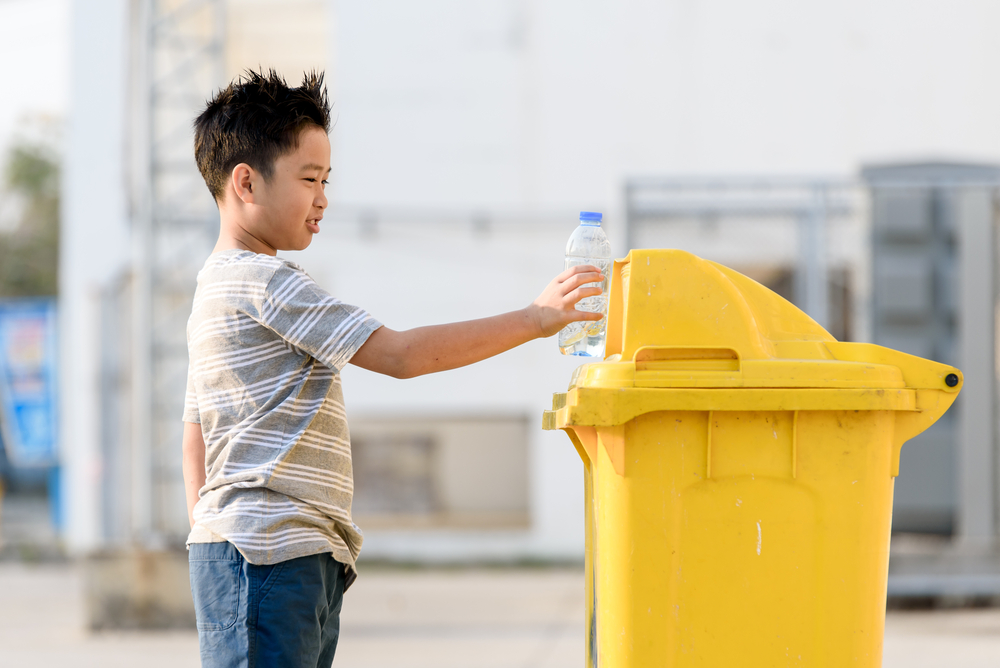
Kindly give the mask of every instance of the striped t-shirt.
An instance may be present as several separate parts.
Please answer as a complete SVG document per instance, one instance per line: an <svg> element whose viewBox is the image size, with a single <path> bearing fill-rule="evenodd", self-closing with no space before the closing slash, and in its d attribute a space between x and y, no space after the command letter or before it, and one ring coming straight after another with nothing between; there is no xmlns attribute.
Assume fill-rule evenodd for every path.
<svg viewBox="0 0 1000 668"><path fill-rule="evenodd" d="M299 266L280 258L235 249L212 254L199 274L187 333L189 364L184 421L200 423L206 447L206 481L193 512L195 523L187 543L231 542L251 564L272 564L325 551L348 566L351 579L363 536L351 517L353 481L350 443L339 372L381 323L359 308L341 303L319 287Z"/></svg>

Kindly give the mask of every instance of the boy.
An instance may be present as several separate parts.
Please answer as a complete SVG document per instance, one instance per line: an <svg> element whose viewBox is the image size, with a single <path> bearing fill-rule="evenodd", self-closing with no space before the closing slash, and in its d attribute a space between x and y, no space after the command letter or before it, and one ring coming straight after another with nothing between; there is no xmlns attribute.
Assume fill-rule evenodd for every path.
<svg viewBox="0 0 1000 668"><path fill-rule="evenodd" d="M600 319L598 314L574 310L579 299L601 293L599 288L581 286L603 280L595 266L579 266L561 273L528 308L486 319L396 332L383 326L362 309L339 302L316 285L299 266L275 256L278 250L302 250L309 245L329 204L323 190L330 170L329 104L321 75L307 74L299 88L289 88L275 72L249 72L218 93L195 122L196 162L221 212L219 241L200 273L187 331L190 363L184 415L183 466L191 532L188 541L192 591L195 602L203 666L331 666L337 644L342 594L352 581L363 535L350 517L353 486L350 447L339 372L347 363L400 379L472 364L538 337L551 336L572 321Z"/></svg>

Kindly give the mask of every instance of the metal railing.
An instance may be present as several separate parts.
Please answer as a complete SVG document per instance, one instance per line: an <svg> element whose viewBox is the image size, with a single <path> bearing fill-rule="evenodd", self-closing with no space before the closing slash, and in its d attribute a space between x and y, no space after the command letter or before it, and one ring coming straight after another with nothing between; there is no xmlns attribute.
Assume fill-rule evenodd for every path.
<svg viewBox="0 0 1000 668"><path fill-rule="evenodd" d="M830 325L828 283L829 264L827 250L828 221L856 214L859 185L856 181L835 178L751 177L676 178L636 178L627 180L625 186L626 244L629 249L637 243L644 227L684 219L711 221L727 218L750 219L791 219L797 223L799 252L795 283L796 303L824 328Z"/></svg>

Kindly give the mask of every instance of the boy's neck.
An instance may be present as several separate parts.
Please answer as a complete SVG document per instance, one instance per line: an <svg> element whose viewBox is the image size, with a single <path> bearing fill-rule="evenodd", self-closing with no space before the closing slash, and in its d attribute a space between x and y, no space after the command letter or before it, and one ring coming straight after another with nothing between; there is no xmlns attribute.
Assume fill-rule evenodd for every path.
<svg viewBox="0 0 1000 668"><path fill-rule="evenodd" d="M254 234L251 227L235 212L229 207L221 206L220 211L220 232L213 253L229 250L243 250L275 257L277 250L260 237Z"/></svg>

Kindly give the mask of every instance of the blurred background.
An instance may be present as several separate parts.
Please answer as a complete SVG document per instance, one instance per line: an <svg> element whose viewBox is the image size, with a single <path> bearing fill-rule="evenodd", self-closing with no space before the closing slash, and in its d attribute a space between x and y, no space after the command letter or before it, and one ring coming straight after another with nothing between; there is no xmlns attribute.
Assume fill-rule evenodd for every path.
<svg viewBox="0 0 1000 668"><path fill-rule="evenodd" d="M0 100L0 414L2 497L0 504L0 557L11 562L69 563L79 570L81 625L93 629L193 627L183 544L188 530L180 465L181 412L187 361L184 329L198 271L215 241L218 213L193 162L191 121L214 91L248 68L275 68L295 86L305 70L324 70L334 107L330 209L310 249L288 255L338 298L362 306L395 329L489 315L527 305L561 268L564 245L581 210L601 211L617 258L639 247L675 247L734 267L790 299L841 340L874 342L963 368L966 388L946 418L904 447L895 492L889 598L906 607L917 602L991 603L1000 595L996 384L997 211L1000 192L1000 90L993 82L1000 57L1000 5L990 0L844 0L833 2L697 0L0 0L0 60L7 64ZM564 435L540 430L540 415L578 364L544 339L468 369L403 382L349 368L344 372L356 477L355 515L366 536L361 565L539 565L578 568L583 552L582 464Z"/></svg>

